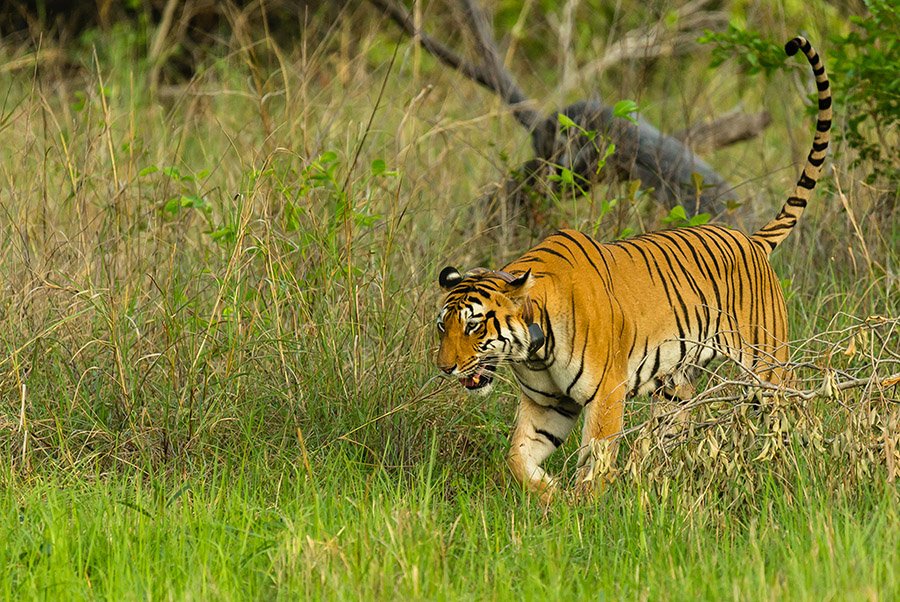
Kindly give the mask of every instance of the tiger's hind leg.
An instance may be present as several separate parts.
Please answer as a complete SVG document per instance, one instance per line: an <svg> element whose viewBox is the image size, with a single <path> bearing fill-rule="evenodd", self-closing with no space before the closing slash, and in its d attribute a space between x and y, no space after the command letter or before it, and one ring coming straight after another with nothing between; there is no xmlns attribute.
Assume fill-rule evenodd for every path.
<svg viewBox="0 0 900 602"><path fill-rule="evenodd" d="M665 384L651 394L651 418L656 426L658 434L665 440L679 436L689 424L690 418L690 409L684 405L697 393L693 383L686 380L682 382Z"/></svg>
<svg viewBox="0 0 900 602"><path fill-rule="evenodd" d="M749 367L755 376L762 381L775 385L790 386L793 379L793 374L789 361L789 347L787 343L783 342L786 338L786 324L782 323L776 324L775 333L771 331L764 331L759 334L760 343L749 349L750 362Z"/></svg>
<svg viewBox="0 0 900 602"><path fill-rule="evenodd" d="M529 490L540 495L545 503L549 502L556 487L556 482L540 465L560 446L571 431L581 411L580 405L569 402L562 402L554 406L546 406L536 403L522 392L520 399L510 450L507 459L508 465L516 479Z"/></svg>

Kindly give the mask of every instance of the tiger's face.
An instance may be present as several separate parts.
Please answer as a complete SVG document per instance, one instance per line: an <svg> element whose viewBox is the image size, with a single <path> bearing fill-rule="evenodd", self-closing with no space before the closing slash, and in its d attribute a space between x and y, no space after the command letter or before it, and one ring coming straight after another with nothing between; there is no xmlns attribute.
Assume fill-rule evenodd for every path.
<svg viewBox="0 0 900 602"><path fill-rule="evenodd" d="M522 361L528 358L531 339L528 326L523 315L523 304L531 284L531 271L517 277L481 269L462 275L455 268L447 267L440 273L439 284L448 293L437 320L440 346L436 359L437 367L446 374L457 377L461 385L469 392L485 394L491 389L494 373L499 363Z"/></svg>

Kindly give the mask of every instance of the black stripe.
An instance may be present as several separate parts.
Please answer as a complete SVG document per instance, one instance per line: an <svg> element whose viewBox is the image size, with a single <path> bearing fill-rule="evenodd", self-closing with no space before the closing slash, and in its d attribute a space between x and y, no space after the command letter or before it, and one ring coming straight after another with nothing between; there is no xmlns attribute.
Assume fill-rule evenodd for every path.
<svg viewBox="0 0 900 602"><path fill-rule="evenodd" d="M825 69L824 65L820 64L818 66L813 68L813 72L816 77L820 76L825 73Z"/></svg>
<svg viewBox="0 0 900 602"><path fill-rule="evenodd" d="M828 89L829 88L829 84L828 80L823 80L825 81L817 81L817 89L820 91L824 91Z"/></svg>
<svg viewBox="0 0 900 602"><path fill-rule="evenodd" d="M595 399L601 385L603 381L602 377L601 380L598 382L597 386L592 393L588 398L583 405L585 407L589 404Z"/></svg>
<svg viewBox="0 0 900 602"><path fill-rule="evenodd" d="M800 38L794 38L785 44L784 50L788 56L794 56L798 50L800 45Z"/></svg>
<svg viewBox="0 0 900 602"><path fill-rule="evenodd" d="M821 166L824 162L825 161L825 157L823 156L819 158L816 158L811 155L808 158L808 162L812 165L816 167L817 167Z"/></svg>
<svg viewBox="0 0 900 602"><path fill-rule="evenodd" d="M561 405L553 405L549 406L549 408L564 417L568 419L575 419L578 415L578 411L571 411L565 408ZM578 406L578 410L580 410L580 406Z"/></svg>
<svg viewBox="0 0 900 602"><path fill-rule="evenodd" d="M717 234L722 238L726 248L732 251L734 259L734 266L740 268L741 262L745 270L748 263L746 254L733 232L727 229L720 227L716 228ZM737 303L737 307L744 307L744 284L739 275L740 269L732 270L732 280L736 281ZM732 244L728 244L730 236Z"/></svg>
<svg viewBox="0 0 900 602"><path fill-rule="evenodd" d="M551 442L554 446L558 448L562 445L563 441L559 438L545 430L541 429L536 429L536 433L543 436Z"/></svg>
<svg viewBox="0 0 900 602"><path fill-rule="evenodd" d="M566 390L566 396L570 395L573 388L582 375L584 370L586 351L589 338L589 326L590 322L587 322L585 326L585 334L584 343L581 354L581 360L579 368L575 376L569 385ZM573 342L574 344L574 337Z"/></svg>
<svg viewBox="0 0 900 602"><path fill-rule="evenodd" d="M750 314L750 323L753 327L759 325L764 318L765 309L763 300L760 296L760 282L762 278L761 270L759 264L760 256L751 249L749 253L745 271L748 287L748 298ZM754 333L754 347L759 342Z"/></svg>
<svg viewBox="0 0 900 602"><path fill-rule="evenodd" d="M649 376L648 381L654 377L657 373L659 369L661 361L661 343L656 349L656 353L653 366L651 372Z"/></svg>
<svg viewBox="0 0 900 602"><path fill-rule="evenodd" d="M611 286L611 272L607 261L602 248L592 237L586 236L588 240L594 247L600 259L603 263L606 270L606 282L607 286Z"/></svg>
<svg viewBox="0 0 900 602"><path fill-rule="evenodd" d="M626 240L618 242L626 250L631 247L635 248L641 256L647 268L647 271L650 277L651 284L655 284L651 264L643 248L632 240Z"/></svg>
<svg viewBox="0 0 900 602"><path fill-rule="evenodd" d="M726 325L730 323L728 311L734 304L735 291L728 277L736 263L736 259L730 249L721 241L718 227L711 227L705 231L707 239L717 252L710 256L716 264L719 277L713 280L721 288L722 295L719 301L716 332L722 331L722 320L726 320Z"/></svg>
<svg viewBox="0 0 900 602"><path fill-rule="evenodd" d="M598 267L593 261L589 255L586 248L577 240L575 238L564 232L559 232L559 234L572 242L579 249L598 275L599 277L600 272Z"/></svg>
<svg viewBox="0 0 900 602"><path fill-rule="evenodd" d="M793 224L781 222L774 224L770 224L761 229L759 233L772 234L784 230L793 228Z"/></svg>
<svg viewBox="0 0 900 602"><path fill-rule="evenodd" d="M545 392L534 388L529 386L516 376L516 380L521 389L526 389L532 393L551 399L556 399L556 394L549 392Z"/></svg>
<svg viewBox="0 0 900 602"><path fill-rule="evenodd" d="M826 132L830 130L832 121L830 120L819 120L817 123L817 130L820 132Z"/></svg>
<svg viewBox="0 0 900 602"><path fill-rule="evenodd" d="M553 250L546 247L539 247L532 252L537 253L542 252L558 257L567 263L571 266L576 267L572 260L558 252Z"/></svg>
<svg viewBox="0 0 900 602"><path fill-rule="evenodd" d="M819 98L818 104L819 110L826 110L832 106L832 99L830 96L826 98Z"/></svg>
<svg viewBox="0 0 900 602"><path fill-rule="evenodd" d="M643 345L643 350L641 354L641 359L638 361L634 376L634 383L629 390L635 393L641 384L641 379L640 374L647 359L647 354L649 339L645 338Z"/></svg>
<svg viewBox="0 0 900 602"><path fill-rule="evenodd" d="M682 280L686 280L695 295L701 299L705 306L706 300L696 280L691 273L691 266L686 265L668 249L656 242L655 238L665 238L674 245L675 249L680 251L682 256L687 260L688 258L680 248L678 241L673 241L661 232L655 232L653 237L648 237L647 242L658 247L668 265L671 275L674 279L676 297L682 306L683 316L678 315L675 311L676 325L678 329L679 339L679 349L680 357L683 358L686 352L686 338L694 333L691 328L691 317L681 291L679 286ZM673 260L678 266L678 271L672 266ZM686 323L686 331L682 324L682 317ZM697 319L699 328L701 321Z"/></svg>
<svg viewBox="0 0 900 602"><path fill-rule="evenodd" d="M814 142L813 145L813 150L819 152L827 149L829 144L826 140L825 142Z"/></svg>
<svg viewBox="0 0 900 602"><path fill-rule="evenodd" d="M563 232L559 231L545 241L546 244L555 244L560 246L564 250L571 256L572 260L577 261L577 257L566 240L567 236ZM558 238L563 238L563 240L558 240Z"/></svg>
<svg viewBox="0 0 900 602"><path fill-rule="evenodd" d="M807 206L807 201L803 199L798 197L792 196L786 202L787 205L793 207L800 207L802 208Z"/></svg>
<svg viewBox="0 0 900 602"><path fill-rule="evenodd" d="M704 249L709 256L720 280L722 276L720 263L716 261L716 254L706 241L707 233L705 230L703 232L696 235L697 241ZM709 265L704 259L704 263L708 273L712 274L712 270L709 269ZM717 282L717 279L713 278L710 280L714 283Z"/></svg>
<svg viewBox="0 0 900 602"><path fill-rule="evenodd" d="M816 185L816 181L808 176L804 171L797 183L798 186L808 189L813 189Z"/></svg>
<svg viewBox="0 0 900 602"><path fill-rule="evenodd" d="M634 351L636 345L637 339L637 329L634 329L632 341L628 352L626 356L626 362L630 360Z"/></svg>
<svg viewBox="0 0 900 602"><path fill-rule="evenodd" d="M709 248L704 240L705 230L697 229L689 229L687 230L675 230L676 233L684 238L685 245L693 255L698 266L702 266L704 272L707 276L706 282L711 286L715 299L716 304L715 309L718 310L721 308L721 299L718 286L720 282L713 275L708 263L701 253L698 253L688 239L691 237L697 238L701 245L709 252ZM707 331L712 321L711 314L711 307L705 295L702 297L706 313Z"/></svg>

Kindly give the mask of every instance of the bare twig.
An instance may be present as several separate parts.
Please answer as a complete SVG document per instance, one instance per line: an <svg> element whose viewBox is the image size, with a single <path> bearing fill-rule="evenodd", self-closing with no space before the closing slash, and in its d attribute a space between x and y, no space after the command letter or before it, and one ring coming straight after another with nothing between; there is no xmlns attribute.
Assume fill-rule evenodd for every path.
<svg viewBox="0 0 900 602"><path fill-rule="evenodd" d="M493 57L487 65L477 65L466 61L451 49L426 33L416 29L412 16L394 0L369 0L369 2L384 12L409 35L417 39L425 49L443 63L457 70L467 77L499 95L514 108L514 115L521 125L530 130L541 119L538 112L523 106L517 106L527 101L525 95L510 77L502 77L505 72L493 45L489 43L485 27L481 25L473 32L480 44L487 44L489 48L494 48ZM480 21L477 11L469 17L474 25ZM490 65L500 65L499 69L492 69Z"/></svg>
<svg viewBox="0 0 900 602"><path fill-rule="evenodd" d="M706 10L712 0L694 0L674 11L674 27L670 28L667 24L661 21L653 25L639 28L625 33L614 43L609 45L601 58L588 64L583 70L582 75L589 78L621 62L629 60L644 60L683 54L696 45L699 34L708 29L721 29L729 21L726 13Z"/></svg>

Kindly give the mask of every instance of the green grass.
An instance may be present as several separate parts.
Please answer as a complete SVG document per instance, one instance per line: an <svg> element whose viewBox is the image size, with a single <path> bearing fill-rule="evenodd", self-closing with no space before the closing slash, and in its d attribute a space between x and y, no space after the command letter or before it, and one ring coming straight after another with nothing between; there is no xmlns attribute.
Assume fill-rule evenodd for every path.
<svg viewBox="0 0 900 602"><path fill-rule="evenodd" d="M482 189L530 154L527 137L485 92L425 59L417 69L405 41L389 73L394 38L371 19L333 27L313 19L306 33L318 47L282 47L260 31L222 37L191 80L150 92L144 33L113 28L60 49L67 60L0 70L0 416L0 597L8 599L810 599L894 599L898 597L900 428L897 422L897 387L853 388L839 398L759 406L711 405L691 417L709 423L674 448L641 450L643 432L632 433L619 456L620 475L596 500L558 501L547 511L512 484L504 463L516 394L506 381L490 399L466 397L431 366L440 267L500 266L558 225L581 228L603 238L659 227L668 210L630 194L628 184L602 183L590 198L547 200L547 222L531 231L511 219L489 231ZM820 387L827 367L850 379L900 372L897 280L900 237L896 192L865 183L866 166L850 168L849 149L839 146L831 159L841 182L826 174L798 228L772 258L786 291L800 375L807 390ZM739 101L773 112L773 124L761 137L705 156L746 198L743 206L716 219L751 231L774 215L796 177L814 127L787 78L748 79L727 64L714 71L701 53L610 72L584 89L635 91L644 113L674 131L688 124L673 120L723 112ZM786 1L788 22L758 24L771 38L839 26L832 10L819 6L810 24ZM547 90L555 80L555 56L545 56L518 70L529 90ZM0 43L0 67L26 55L31 47ZM573 440L548 465L570 478ZM646 417L645 399L629 407L630 427ZM861 234L853 226L838 192L843 192ZM604 215L601 201L613 197L619 204Z"/></svg>
<svg viewBox="0 0 900 602"><path fill-rule="evenodd" d="M205 477L139 479L129 475L86 482L58 479L15 481L16 488L5 488L0 505L5 541L0 557L6 569L0 577L0 590L6 598L227 599L351 599L366 598L413 599L772 599L894 599L900 590L896 557L900 531L896 493L873 486L849 496L811 490L791 503L773 481L755 503L759 511L739 513L709 504L686 513L677 497L637 504L633 483L613 486L596 504L556 504L547 513L492 474L461 480L433 461L403 479L335 455L310 477L302 468L277 471L261 466L228 467Z"/></svg>

